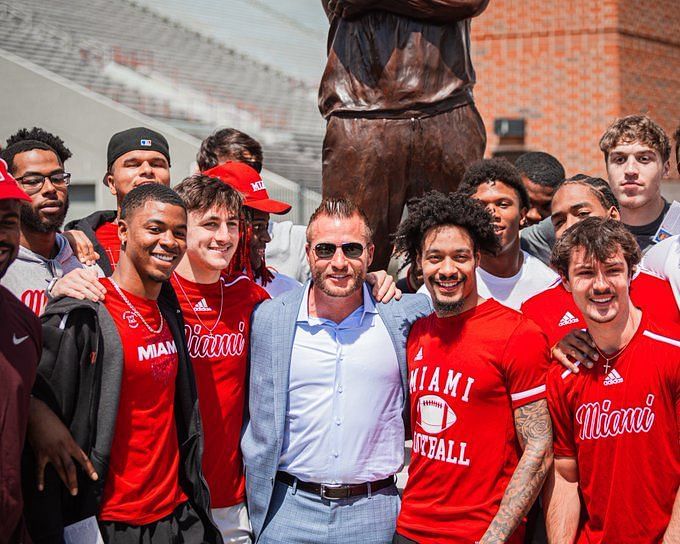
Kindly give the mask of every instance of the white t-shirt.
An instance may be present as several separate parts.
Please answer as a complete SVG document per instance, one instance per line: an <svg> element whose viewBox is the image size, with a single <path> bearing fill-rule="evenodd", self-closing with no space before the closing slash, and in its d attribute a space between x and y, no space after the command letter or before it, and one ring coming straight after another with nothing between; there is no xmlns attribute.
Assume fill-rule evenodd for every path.
<svg viewBox="0 0 680 544"><path fill-rule="evenodd" d="M274 277L272 281L265 286L262 285L261 278L256 278L256 283L265 289L272 299L288 291L301 286L302 284L293 278L280 273L272 269L270 269Z"/></svg>
<svg viewBox="0 0 680 544"><path fill-rule="evenodd" d="M680 235L675 235L664 240L650 248L644 255L642 263L643 268L645 268L669 281L673 290L677 304L680 308Z"/></svg>
<svg viewBox="0 0 680 544"><path fill-rule="evenodd" d="M306 241L306 227L302 225L295 225L290 221L275 222L270 220L269 231L272 240L266 245L265 254L267 265L271 266L281 273L301 282L305 282L310 276L310 271L305 249Z"/></svg>
<svg viewBox="0 0 680 544"><path fill-rule="evenodd" d="M476 273L478 294L484 298L492 298L506 306L518 310L525 301L549 287L559 279L558 275L539 260L522 250L523 258L523 263L518 273L511 277L498 277L491 274L478 267ZM430 295L424 284L417 292Z"/></svg>

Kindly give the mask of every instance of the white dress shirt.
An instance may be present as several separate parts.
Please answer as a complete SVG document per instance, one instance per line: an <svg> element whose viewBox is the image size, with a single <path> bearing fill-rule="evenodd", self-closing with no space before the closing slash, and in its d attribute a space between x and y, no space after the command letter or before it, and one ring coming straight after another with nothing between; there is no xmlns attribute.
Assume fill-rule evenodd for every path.
<svg viewBox="0 0 680 544"><path fill-rule="evenodd" d="M379 480L397 473L403 465L404 427L402 416L403 393L397 356L390 336L365 285L362 290L364 303L340 323L308 315L308 287L298 314L291 360L287 410L279 469L307 482L353 484Z"/></svg>

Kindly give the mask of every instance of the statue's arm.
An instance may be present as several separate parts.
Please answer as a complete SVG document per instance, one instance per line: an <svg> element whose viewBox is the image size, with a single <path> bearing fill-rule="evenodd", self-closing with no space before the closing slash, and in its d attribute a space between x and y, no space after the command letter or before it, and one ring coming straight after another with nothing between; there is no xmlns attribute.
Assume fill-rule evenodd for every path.
<svg viewBox="0 0 680 544"><path fill-rule="evenodd" d="M405 16L440 24L454 22L481 14L487 7L489 0L334 0L321 0L327 13L333 13L337 16L344 17L355 17L368 10L382 10Z"/></svg>

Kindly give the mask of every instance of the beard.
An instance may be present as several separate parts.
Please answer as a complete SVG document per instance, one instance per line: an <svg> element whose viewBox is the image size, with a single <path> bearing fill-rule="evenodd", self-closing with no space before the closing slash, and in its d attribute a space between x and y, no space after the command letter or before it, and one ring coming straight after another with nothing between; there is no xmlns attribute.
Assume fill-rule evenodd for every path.
<svg viewBox="0 0 680 544"><path fill-rule="evenodd" d="M351 269L353 273L353 276L346 287L337 287L330 285L330 282L324 279L324 273L315 271L313 275L313 282L323 293L331 297L348 297L358 290L362 288L365 278L363 271L358 271Z"/></svg>
<svg viewBox="0 0 680 544"><path fill-rule="evenodd" d="M465 303L465 299L461 299L457 301L451 302L443 302L433 297L432 301L435 311L439 313L453 314L456 315L460 313Z"/></svg>
<svg viewBox="0 0 680 544"><path fill-rule="evenodd" d="M34 210L32 206L28 203L22 203L20 212L22 229L23 227L33 232L42 233L47 233L58 232L63 224L69 205L68 196L62 204L60 213L45 217L41 217L39 211Z"/></svg>

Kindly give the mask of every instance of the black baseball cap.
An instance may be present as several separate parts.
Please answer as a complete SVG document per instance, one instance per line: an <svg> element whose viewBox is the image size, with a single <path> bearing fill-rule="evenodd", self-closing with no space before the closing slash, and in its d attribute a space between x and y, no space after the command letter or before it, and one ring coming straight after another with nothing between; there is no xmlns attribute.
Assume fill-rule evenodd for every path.
<svg viewBox="0 0 680 544"><path fill-rule="evenodd" d="M141 150L157 151L164 155L170 166L169 146L165 137L159 133L150 129L143 127L135 127L119 132L113 135L109 141L107 153L107 170L109 170L116 159L130 151Z"/></svg>

